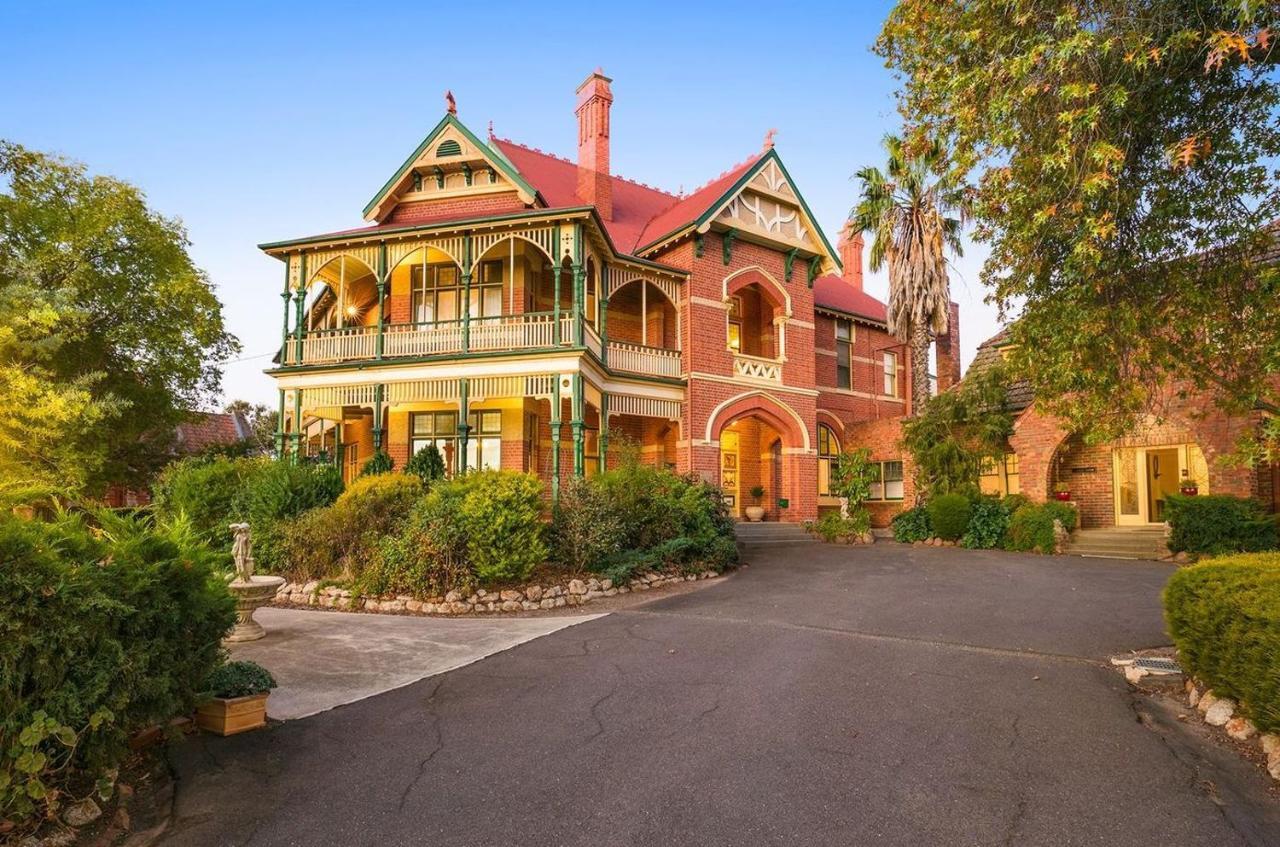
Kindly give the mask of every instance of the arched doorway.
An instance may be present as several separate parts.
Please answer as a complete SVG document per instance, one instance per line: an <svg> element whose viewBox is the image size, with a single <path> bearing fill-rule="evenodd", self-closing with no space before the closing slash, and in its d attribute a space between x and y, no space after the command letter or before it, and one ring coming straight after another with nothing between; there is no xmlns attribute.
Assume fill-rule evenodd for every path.
<svg viewBox="0 0 1280 847"><path fill-rule="evenodd" d="M714 411L708 424L708 438L719 446L718 480L730 511L736 517L743 517L746 506L759 505L764 508L766 520L792 521L812 517L816 479L816 460L810 449L809 432L796 412L765 392L752 392L727 401Z"/></svg>

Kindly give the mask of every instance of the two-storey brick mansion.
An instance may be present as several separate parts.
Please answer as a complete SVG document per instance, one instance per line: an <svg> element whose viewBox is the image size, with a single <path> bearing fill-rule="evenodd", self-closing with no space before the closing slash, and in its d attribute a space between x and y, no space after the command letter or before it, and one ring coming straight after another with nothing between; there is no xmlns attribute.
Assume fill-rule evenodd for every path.
<svg viewBox="0 0 1280 847"><path fill-rule="evenodd" d="M773 520L810 520L825 502L828 459L852 444L871 446L883 464L875 514L883 524L910 488L896 444L911 390L904 346L885 331L885 305L862 290L861 235L842 235L838 251L830 245L769 139L762 150L690 194L672 194L610 173L610 80L597 70L577 89L578 154L576 163L491 135L483 141L459 121L453 107L368 203L364 228L261 245L285 263L283 344L273 375L280 389L282 449L339 456L349 477L377 450L385 450L400 468L423 445L437 444L451 468L497 467L537 472L554 492L570 474L591 474L610 461L622 434L639 448L642 460L700 474L722 486L735 512L750 504L753 486L767 489L762 503ZM959 380L958 313L953 306L950 332L937 340L939 389Z"/></svg>

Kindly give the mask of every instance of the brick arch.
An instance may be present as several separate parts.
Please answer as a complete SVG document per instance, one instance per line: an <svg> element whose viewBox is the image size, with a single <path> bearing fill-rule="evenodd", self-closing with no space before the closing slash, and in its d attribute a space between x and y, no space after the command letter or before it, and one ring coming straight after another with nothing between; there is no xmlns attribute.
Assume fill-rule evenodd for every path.
<svg viewBox="0 0 1280 847"><path fill-rule="evenodd" d="M783 285L759 266L751 266L735 272L723 280L723 299L726 301L732 296L751 284L757 284L766 297L789 319L792 315L792 305L790 296Z"/></svg>
<svg viewBox="0 0 1280 847"><path fill-rule="evenodd" d="M706 437L707 441L718 441L723 430L739 419L755 416L766 422L782 436L783 446L787 448L800 448L807 452L811 449L809 430L797 413L788 406L765 392L748 392L725 401L714 409L708 419Z"/></svg>
<svg viewBox="0 0 1280 847"><path fill-rule="evenodd" d="M820 423L826 422L842 439L844 437L846 428L844 422L834 413L826 409L819 408L815 411L820 418L825 418L825 420L819 420Z"/></svg>

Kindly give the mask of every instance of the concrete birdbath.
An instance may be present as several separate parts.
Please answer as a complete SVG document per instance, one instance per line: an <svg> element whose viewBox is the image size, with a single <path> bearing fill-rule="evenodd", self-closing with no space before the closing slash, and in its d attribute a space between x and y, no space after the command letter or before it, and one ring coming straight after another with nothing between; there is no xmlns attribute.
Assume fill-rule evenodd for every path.
<svg viewBox="0 0 1280 847"><path fill-rule="evenodd" d="M236 576L227 586L236 600L237 622L229 635L223 639L225 643L252 641L265 637L267 631L253 618L256 609L270 602L284 582L284 577L253 575L254 563L251 550L250 527L248 523L230 524L235 540L233 548Z"/></svg>

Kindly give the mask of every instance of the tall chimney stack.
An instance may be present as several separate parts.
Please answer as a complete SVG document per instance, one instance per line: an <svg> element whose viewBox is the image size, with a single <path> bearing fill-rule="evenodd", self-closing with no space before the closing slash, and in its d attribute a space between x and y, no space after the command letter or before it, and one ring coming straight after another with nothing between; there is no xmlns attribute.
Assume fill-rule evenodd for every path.
<svg viewBox="0 0 1280 847"><path fill-rule="evenodd" d="M596 207L602 218L608 220L612 218L609 139L610 133L610 111L613 98L609 85L611 80L603 75L602 69L598 68L577 88L577 106L575 111L579 128L578 153L577 194L581 200Z"/></svg>
<svg viewBox="0 0 1280 847"><path fill-rule="evenodd" d="M864 245L862 233L854 229L852 224L846 223L840 234L837 247L843 267L843 279L856 290L863 291L863 284L862 254Z"/></svg>

